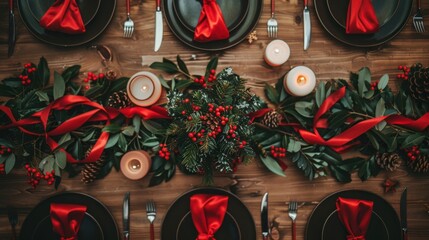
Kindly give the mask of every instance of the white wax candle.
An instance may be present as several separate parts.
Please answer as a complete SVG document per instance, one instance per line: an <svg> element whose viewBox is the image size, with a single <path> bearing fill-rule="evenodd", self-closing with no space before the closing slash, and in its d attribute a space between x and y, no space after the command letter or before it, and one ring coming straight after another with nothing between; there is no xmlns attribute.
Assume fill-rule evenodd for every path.
<svg viewBox="0 0 429 240"><path fill-rule="evenodd" d="M162 87L159 79L153 74L149 72L142 71L135 74L130 78L127 87L127 91L129 99L135 104L139 106L143 106L143 107L152 105L158 101L161 95L162 91Z"/></svg>
<svg viewBox="0 0 429 240"><path fill-rule="evenodd" d="M272 66L279 66L285 63L288 59L290 55L290 49L287 43L281 40L277 39L270 42L267 46L264 53L264 59L266 63Z"/></svg>
<svg viewBox="0 0 429 240"><path fill-rule="evenodd" d="M150 155L146 152L141 150L139 151L132 151L128 152L122 156L120 164L121 172L128 178L132 180L137 180L143 178L149 171L151 164L151 160Z"/></svg>
<svg viewBox="0 0 429 240"><path fill-rule="evenodd" d="M290 70L284 79L283 83L286 91L290 94L294 96L305 96L312 92L315 87L316 83L316 77L314 73L310 68L303 66L297 66Z"/></svg>

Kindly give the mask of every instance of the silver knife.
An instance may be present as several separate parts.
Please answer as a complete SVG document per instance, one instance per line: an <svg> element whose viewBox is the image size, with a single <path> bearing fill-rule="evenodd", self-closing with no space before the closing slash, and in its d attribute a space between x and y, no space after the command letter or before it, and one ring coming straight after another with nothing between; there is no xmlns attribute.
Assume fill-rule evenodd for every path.
<svg viewBox="0 0 429 240"><path fill-rule="evenodd" d="M402 235L402 239L404 240L408 240L408 235L407 230L408 232L407 221L407 188L405 188L401 196L400 203L400 213L401 221Z"/></svg>
<svg viewBox="0 0 429 240"><path fill-rule="evenodd" d="M130 231L130 213L129 215L130 209L130 192L127 192L124 197L123 204L123 232L124 240L128 240L129 239Z"/></svg>
<svg viewBox="0 0 429 240"><path fill-rule="evenodd" d="M309 48L311 37L311 26L310 13L308 7L308 0L304 0L304 8L303 12L304 26L304 50L306 50Z"/></svg>
<svg viewBox="0 0 429 240"><path fill-rule="evenodd" d="M9 31L8 50L8 57L11 57L14 51L15 44L16 38L16 26L14 13L14 9L13 0L9 0Z"/></svg>
<svg viewBox="0 0 429 240"><path fill-rule="evenodd" d="M156 0L156 4L155 21L155 41L154 50L155 52L159 50L161 46L163 35L163 24L161 6L161 0Z"/></svg>
<svg viewBox="0 0 429 240"><path fill-rule="evenodd" d="M269 233L268 218L268 193L265 193L263 196L261 203L261 223L263 240L268 240Z"/></svg>

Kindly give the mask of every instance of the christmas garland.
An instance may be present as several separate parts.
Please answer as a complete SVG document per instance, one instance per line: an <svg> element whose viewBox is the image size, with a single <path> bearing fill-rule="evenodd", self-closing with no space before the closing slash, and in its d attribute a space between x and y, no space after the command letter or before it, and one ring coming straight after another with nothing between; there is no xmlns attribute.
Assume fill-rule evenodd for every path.
<svg viewBox="0 0 429 240"><path fill-rule="evenodd" d="M32 63L25 64L22 73L17 77L4 79L0 85L0 96L5 99L0 111L0 170L7 174L15 167L25 167L30 184L35 187L44 179L49 184L60 183L62 172L67 171L71 177L80 173L85 184L105 176L114 167L119 170L121 156L129 151L142 149L152 154L152 171L151 186L170 180L174 175L176 167L189 174L201 174L206 183L210 183L214 174L234 172L238 164L258 156L268 169L279 175L285 176L286 159L290 159L310 179L330 175L343 182L351 181L351 174L356 171L362 180L375 175L382 169L393 171L400 165L402 159L406 159L407 164L414 172L427 172L429 168L429 135L427 129L429 114L429 70L418 64L410 68L401 66L397 77L404 80L398 92L394 94L388 86L389 77L385 75L377 82L371 82L370 69L364 68L357 73L351 73L350 84L344 80L337 80L319 84L313 94L303 97L290 97L283 88L282 78L274 87L267 84L265 90L266 96L274 108L267 108L265 103L245 87L246 82L228 67L216 74L217 58L213 58L208 64L204 76L190 74L185 64L178 55L177 64L167 59L151 64L152 68L165 71L174 77L170 80L160 79L167 92L168 103L163 107L140 108L132 106L124 90L129 78L114 79L114 74L101 74L88 73L82 76L79 65L68 67L61 73L53 73L54 84L49 86L50 72L46 59L42 58L37 66ZM342 159L339 153L352 147L369 157Z"/></svg>

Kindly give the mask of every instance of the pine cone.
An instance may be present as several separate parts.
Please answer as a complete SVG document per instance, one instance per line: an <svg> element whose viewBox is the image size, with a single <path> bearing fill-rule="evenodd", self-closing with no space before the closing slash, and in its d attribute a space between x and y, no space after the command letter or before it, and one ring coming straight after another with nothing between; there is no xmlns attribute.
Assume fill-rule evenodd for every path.
<svg viewBox="0 0 429 240"><path fill-rule="evenodd" d="M97 161L85 164L81 171L81 176L82 174L81 181L84 182L86 184L88 184L94 181L97 177L102 167L105 165L106 161L106 160L103 154ZM92 149L92 145L87 151L86 153L86 157L85 158L88 156Z"/></svg>
<svg viewBox="0 0 429 240"><path fill-rule="evenodd" d="M109 95L108 103L107 105L114 108L119 109L126 108L124 107L129 107L131 104L131 102L129 98L128 97L127 92L126 92L122 90L115 92L110 96Z"/></svg>
<svg viewBox="0 0 429 240"><path fill-rule="evenodd" d="M409 166L412 170L413 171L417 173L427 173L429 170L429 156L427 155L419 155L416 160L412 161L409 161Z"/></svg>
<svg viewBox="0 0 429 240"><path fill-rule="evenodd" d="M393 171L397 169L401 164L401 160L400 156L396 153L378 153L376 157L376 162L379 167L389 171Z"/></svg>
<svg viewBox="0 0 429 240"><path fill-rule="evenodd" d="M278 111L273 110L265 114L261 122L263 124L271 128L276 128L281 121L282 119L282 115L277 112Z"/></svg>
<svg viewBox="0 0 429 240"><path fill-rule="evenodd" d="M420 64L418 64L411 67L411 70L409 74L409 88L411 95L415 100L422 101L429 101L429 68L425 68Z"/></svg>

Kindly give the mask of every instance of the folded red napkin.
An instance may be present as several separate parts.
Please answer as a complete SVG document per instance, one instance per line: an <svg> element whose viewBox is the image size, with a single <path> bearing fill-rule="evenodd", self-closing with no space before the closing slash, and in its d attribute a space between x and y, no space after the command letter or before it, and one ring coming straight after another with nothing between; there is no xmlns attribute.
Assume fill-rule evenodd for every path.
<svg viewBox="0 0 429 240"><path fill-rule="evenodd" d="M85 26L83 22L79 8L75 0L56 0L54 4L47 10L40 20L40 25L44 28L48 30L62 32L70 34L77 34L86 32Z"/></svg>
<svg viewBox="0 0 429 240"><path fill-rule="evenodd" d="M349 4L348 9L346 24L346 34L365 34L374 33L378 31L379 27L379 23L373 6L371 0L350 0Z"/></svg>
<svg viewBox="0 0 429 240"><path fill-rule="evenodd" d="M196 240L215 240L214 235L219 228L222 224L228 205L228 196L217 195L207 194L196 194L190 197L190 206L192 219L195 226L199 234Z"/></svg>
<svg viewBox="0 0 429 240"><path fill-rule="evenodd" d="M198 23L194 32L194 40L200 42L206 42L225 39L229 38L229 31L226 25L220 8L215 0L203 0L203 4Z"/></svg>
<svg viewBox="0 0 429 240"><path fill-rule="evenodd" d="M347 240L365 240L365 236L371 219L373 207L373 202L365 200L343 198L339 197L336 202L336 206L339 218L345 227L348 233Z"/></svg>
<svg viewBox="0 0 429 240"><path fill-rule="evenodd" d="M53 227L54 232L58 233L61 237L61 240L78 240L77 235L79 231L80 225L85 215L87 208L86 206L75 204L51 203L50 208L50 216Z"/></svg>

